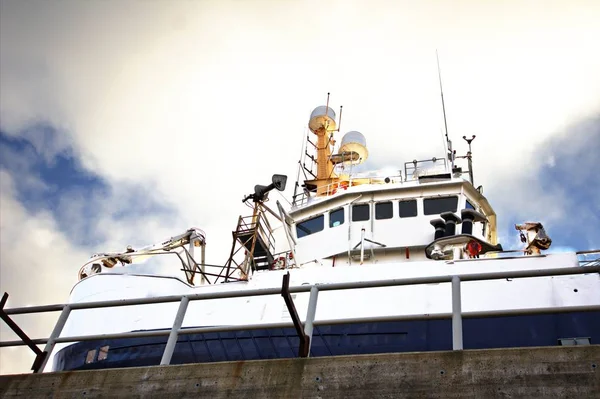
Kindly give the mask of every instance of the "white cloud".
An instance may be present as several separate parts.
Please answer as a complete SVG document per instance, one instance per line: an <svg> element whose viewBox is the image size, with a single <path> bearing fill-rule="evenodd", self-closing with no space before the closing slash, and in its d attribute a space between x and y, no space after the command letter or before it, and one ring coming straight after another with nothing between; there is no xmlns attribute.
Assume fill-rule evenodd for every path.
<svg viewBox="0 0 600 399"><path fill-rule="evenodd" d="M443 3L259 2L210 2L2 1L0 8L0 128L7 134L24 135L49 156L70 147L82 166L105 181L111 190L107 198L99 198L95 207L99 218L90 233L105 232L100 250L118 249L128 244L153 242L195 225L208 231L208 263L224 263L238 214L247 212L239 200L257 183L268 182L272 173L287 173L292 187L302 133L312 107L323 104L327 90L332 92L332 105L345 104L342 130L359 130L366 135L373 163L398 166L415 158L441 155L441 117L434 49L440 50L450 133L460 153L466 149L459 137L477 133L474 149L477 180L492 189L500 182L528 174L527 168L513 169L524 162L533 168L544 161L530 158L536 147L574 121L600 109L600 54L597 49L599 7L596 2ZM3 189L3 208L30 229L2 226L2 252L34 230L45 232L39 245L46 250L58 293L66 294L86 249L72 247L47 212L29 214ZM171 217L149 214L123 219L117 215L128 190L139 190L150 199L175 210ZM45 122L58 129L59 143L48 143L27 128ZM72 228L82 232L86 227L77 221L80 200L75 193L63 199L63 206L74 208ZM40 302L53 301L46 285L34 280ZM1 263L16 268L17 255ZM517 207L529 201L510 194ZM41 262L31 256L27 267L36 267ZM43 247L50 240L60 246Z"/></svg>
<svg viewBox="0 0 600 399"><path fill-rule="evenodd" d="M133 209L130 203L124 208L123 203L132 200L125 191L131 187L117 187L105 197L82 196L75 192L66 193L61 199L61 207L68 208L63 212L58 212L62 219L60 224L69 226L65 231L61 231L55 215L40 203L37 210L28 210L18 201L14 178L21 179L23 175L18 173L13 175L4 169L0 169L0 291L10 293L7 308L67 302L72 286L76 283L79 269L93 253L101 251L122 250L128 243L134 246L147 245L149 238L158 241L184 231L183 223L175 217L168 220L160 220L164 214L135 217L120 214L121 209ZM26 347L4 349L0 350L0 374L29 371L34 359L33 353ZM31 338L48 337L59 313L44 313L12 317ZM179 275L177 262L170 259L162 259L151 267L154 272ZM30 166L25 160L18 171L24 172L30 189L42 187L43 183L35 184L36 179L29 171ZM4 323L0 323L0 333L2 341L18 339ZM87 246L75 243L72 237L87 235L89 241L95 243ZM5 155L15 156L11 151L3 151ZM88 215L90 209L95 210L96 215ZM143 199L143 193L139 193L138 199Z"/></svg>
<svg viewBox="0 0 600 399"><path fill-rule="evenodd" d="M9 292L8 307L14 307L66 302L72 286L77 280L78 265L89 256L86 252L72 245L64 234L60 233L51 214L44 210L33 213L28 212L15 198L14 181L3 168L0 172L0 263L0 293ZM31 338L48 337L58 315L54 312L17 317L13 317L18 324ZM33 354L29 349L20 348L13 350L2 350L0 357L0 373L4 373L29 370L33 361ZM18 339L3 322L0 327L2 340Z"/></svg>

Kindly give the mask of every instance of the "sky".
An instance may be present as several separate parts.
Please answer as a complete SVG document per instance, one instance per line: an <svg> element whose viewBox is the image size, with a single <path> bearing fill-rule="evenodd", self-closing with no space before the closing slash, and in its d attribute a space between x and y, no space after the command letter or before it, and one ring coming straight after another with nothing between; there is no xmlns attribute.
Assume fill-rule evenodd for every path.
<svg viewBox="0 0 600 399"><path fill-rule="evenodd" d="M498 213L500 241L508 248L518 247L513 223L531 220L543 222L556 250L600 248L600 178L596 172L600 147L600 4L596 1L314 1L108 0L68 1L0 0L0 291L10 293L8 307L66 302L80 267L93 253L158 242L194 226L207 231L207 263L225 263L238 215L247 213L241 199L257 184L267 184L274 172L291 177L285 195L290 198L303 136L311 109L324 104L329 91L334 109L344 106L342 131L358 130L367 137L370 168L399 168L407 161L442 155L442 119L435 53L440 56L449 133L459 154L467 151L462 136L477 135L473 144L475 179ZM0 350L0 373L27 372L33 359L26 348ZM48 336L57 314L14 318L31 337ZM2 324L2 340L15 339Z"/></svg>

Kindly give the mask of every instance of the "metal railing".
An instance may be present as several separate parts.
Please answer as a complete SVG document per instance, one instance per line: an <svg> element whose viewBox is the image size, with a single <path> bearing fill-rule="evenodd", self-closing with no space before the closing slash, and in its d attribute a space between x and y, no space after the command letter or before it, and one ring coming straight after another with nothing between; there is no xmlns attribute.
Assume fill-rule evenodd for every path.
<svg viewBox="0 0 600 399"><path fill-rule="evenodd" d="M405 162L404 167L404 181L414 180L420 176L435 173L444 173L448 171L448 167L446 157L442 156L443 157L434 157L430 159L422 160L414 160L409 162ZM417 171L423 174L419 175ZM421 166L422 165L430 165L428 166ZM420 165L421 169L418 169Z"/></svg>
<svg viewBox="0 0 600 399"><path fill-rule="evenodd" d="M336 194L345 192L349 188L358 186L352 182L358 180L360 180L360 185L373 184L382 184L380 185L388 184L386 178L390 179L390 182L397 183L403 183L401 174L397 175L364 176L356 175L349 175L349 182L335 182L319 186L318 188L326 191L328 196L331 196ZM296 209L308 204L311 199L320 198L316 196L317 188L309 191L304 191L295 195L292 200L292 207Z"/></svg>
<svg viewBox="0 0 600 399"><path fill-rule="evenodd" d="M596 249L594 250L590 250L580 251L576 252L577 258L578 256L579 265L583 267L596 266L600 266L600 249Z"/></svg>
<svg viewBox="0 0 600 399"><path fill-rule="evenodd" d="M251 232L257 230L259 236L268 248L270 252L274 251L275 247L275 239L270 224L262 212L257 216L240 216L238 223L238 232Z"/></svg>
<svg viewBox="0 0 600 399"><path fill-rule="evenodd" d="M462 319L520 315L593 311L600 311L600 304L577 306L462 312L461 282L492 280L511 278L528 278L600 273L600 266L588 266L548 269L481 273L368 281L303 285L288 288L290 293L303 293L310 292L307 314L304 323L304 334L309 337L309 351L314 326L363 322L404 321L431 319L452 319L452 334L453 350L463 350ZM49 338L29 340L36 345L45 344L44 351L46 355L38 370L42 372L56 344L61 343L110 339L168 336L167 341L160 364L165 366L170 363L179 335L232 331L242 329L247 330L294 327L292 322L269 323L246 325L234 325L210 327L181 328L190 301L211 299L234 298L282 294L282 288L267 288L230 292L217 292L144 298L38 306L7 309L3 310L5 315L16 315L60 311L60 316ZM399 315L322 320L315 320L319 292L327 291L417 285L435 283L451 283L452 313ZM179 306L171 329L133 332L60 337L62 331L72 310L164 303L179 302ZM0 347L28 345L24 341L0 341Z"/></svg>

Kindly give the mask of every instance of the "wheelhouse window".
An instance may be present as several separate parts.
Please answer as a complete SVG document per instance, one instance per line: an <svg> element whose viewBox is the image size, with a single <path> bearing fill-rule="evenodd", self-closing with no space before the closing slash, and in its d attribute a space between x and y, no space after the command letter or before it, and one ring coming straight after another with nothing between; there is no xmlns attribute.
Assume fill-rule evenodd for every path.
<svg viewBox="0 0 600 399"><path fill-rule="evenodd" d="M448 197L426 198L423 202L425 215L431 215L440 214L444 212L456 212L458 203L458 197L454 196L450 196Z"/></svg>
<svg viewBox="0 0 600 399"><path fill-rule="evenodd" d="M96 349L91 349L93 350L89 350L86 355L85 363L88 364L95 362L96 354Z"/></svg>
<svg viewBox="0 0 600 399"><path fill-rule="evenodd" d="M379 220L384 219L391 219L393 216L393 206L391 201L387 201L389 202L381 202L376 204L375 207L375 219Z"/></svg>
<svg viewBox="0 0 600 399"><path fill-rule="evenodd" d="M324 228L324 215L320 215L304 221L296 225L296 229L297 237L299 238L310 235L323 230Z"/></svg>
<svg viewBox="0 0 600 399"><path fill-rule="evenodd" d="M465 209L469 209L476 210L475 206L468 200L466 200L466 204Z"/></svg>
<svg viewBox="0 0 600 399"><path fill-rule="evenodd" d="M413 199L414 200L404 200L399 202L399 216L402 218L413 217L417 216L417 201Z"/></svg>
<svg viewBox="0 0 600 399"><path fill-rule="evenodd" d="M106 346L102 346L99 351L98 354L98 361L100 361L104 360L108 358L108 353L109 347L108 345Z"/></svg>
<svg viewBox="0 0 600 399"><path fill-rule="evenodd" d="M352 210L352 221L356 222L361 221L366 221L370 219L370 209L369 204L360 204L356 205L353 205Z"/></svg>
<svg viewBox="0 0 600 399"><path fill-rule="evenodd" d="M329 217L329 227L336 227L343 224L344 222L344 210L345 209L341 208L330 212Z"/></svg>

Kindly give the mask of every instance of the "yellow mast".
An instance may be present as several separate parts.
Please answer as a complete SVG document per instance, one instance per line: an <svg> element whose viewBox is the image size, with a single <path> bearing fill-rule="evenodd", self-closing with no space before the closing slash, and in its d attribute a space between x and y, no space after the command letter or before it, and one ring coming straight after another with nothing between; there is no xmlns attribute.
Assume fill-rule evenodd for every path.
<svg viewBox="0 0 600 399"><path fill-rule="evenodd" d="M332 138L334 131L339 131L339 127L335 120L336 116L334 111L329 106L329 92L328 94L327 105L316 107L310 115L309 126L311 132L317 136L316 145L316 159L311 157L317 164L317 171L314 179L305 181L305 187L311 192L316 192L316 196L326 196L334 194L340 186L346 188L350 185L365 184L365 179L357 179L350 182L348 175L338 176L335 172L335 164L354 165L364 162L368 156L365 137L359 132L355 131L347 132L342 139L339 154L332 154L332 148L335 142ZM340 120L342 109L340 106Z"/></svg>
<svg viewBox="0 0 600 399"><path fill-rule="evenodd" d="M311 114L309 125L310 130L317 136L316 144L317 174L316 179L305 182L309 185L316 186L317 190L317 196L328 195L332 190L331 184L337 181L337 176L334 172L334 164L331 159L332 152L331 149L332 142L331 135L336 130L335 113L328 105L318 107Z"/></svg>

